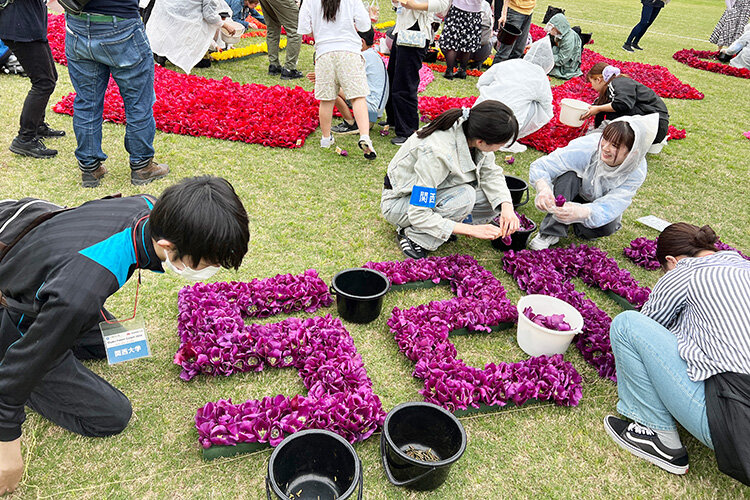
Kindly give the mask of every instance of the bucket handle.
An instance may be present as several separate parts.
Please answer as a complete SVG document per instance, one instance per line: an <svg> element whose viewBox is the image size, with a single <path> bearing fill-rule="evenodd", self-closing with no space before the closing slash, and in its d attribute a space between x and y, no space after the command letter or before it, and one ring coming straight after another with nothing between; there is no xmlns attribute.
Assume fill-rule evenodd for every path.
<svg viewBox="0 0 750 500"><path fill-rule="evenodd" d="M381 440L380 444L382 461L387 478L393 485L398 486L407 486L416 482L425 477L437 469L435 466L420 475L410 479L403 481L399 481L395 479L391 472L389 465L388 466L385 450L385 435L381 433Z"/></svg>
<svg viewBox="0 0 750 500"><path fill-rule="evenodd" d="M333 284L329 285L329 291L330 295L335 296L336 294L336 292L332 285Z"/></svg>
<svg viewBox="0 0 750 500"><path fill-rule="evenodd" d="M523 201L513 208L517 208L523 206L529 202L529 190L528 185L525 190L526 197L525 201Z"/></svg>
<svg viewBox="0 0 750 500"><path fill-rule="evenodd" d="M363 495L364 483L363 485L364 480L363 475L363 466L361 460L357 455L360 467L359 468L359 489L357 499L362 500ZM265 479L265 484L267 496L267 500L271 500L270 480L267 475Z"/></svg>

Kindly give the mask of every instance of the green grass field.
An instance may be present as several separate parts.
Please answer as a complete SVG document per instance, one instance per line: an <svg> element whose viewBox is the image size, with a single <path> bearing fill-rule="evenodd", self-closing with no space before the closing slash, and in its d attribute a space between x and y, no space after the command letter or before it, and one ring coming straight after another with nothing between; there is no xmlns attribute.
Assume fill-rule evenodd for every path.
<svg viewBox="0 0 750 500"><path fill-rule="evenodd" d="M29 411L23 434L23 451L27 469L15 498L264 498L264 481L270 450L204 463L193 425L195 410L206 402L229 397L235 401L305 391L294 370L273 370L224 378L199 377L186 384L171 360L178 346L176 324L177 292L185 283L145 272L139 306L146 320L154 357L111 367L104 362L86 364L128 395L135 410L130 424L121 435L104 439L82 438L61 429ZM222 271L215 279L244 281L315 268L328 283L337 271L370 261L402 260L392 229L380 216L379 203L383 174L397 148L375 132L373 136L379 156L373 163L361 158L354 135L336 140L352 154L346 158L318 147L319 131L314 132L301 150L275 149L241 143L156 133L157 159L172 166L169 178L146 186L145 192L157 195L176 179L201 174L221 175L233 182L251 218L251 247L239 272ZM642 41L645 51L630 55L619 48L640 14L640 3L632 0L572 1L554 3L565 8L571 21L594 33L593 49L608 57L662 65L706 95L704 101L666 100L674 126L687 129L687 139L671 142L660 155L649 157L649 174L616 235L596 242L646 285L653 286L660 274L635 267L622 256L622 249L635 237L657 235L635 220L650 213L669 220L712 225L724 242L748 252L750 245L750 142L741 134L750 128L749 81L692 69L671 59L674 52L683 48L712 49L706 40L724 9L723 1L691 0L669 3ZM712 452L682 431L692 463L684 478L665 473L615 446L602 428L602 417L613 412L617 399L615 384L602 380L573 347L566 356L584 377L583 398L576 408L530 405L462 419L468 435L468 451L453 467L446 483L435 492L415 493L390 486L380 464L379 434L354 446L364 465L364 498L458 499L511 498L749 498L750 490L718 471ZM29 80L0 74L0 198L36 196L69 206L119 191L128 196L145 190L130 185L123 125L104 124L104 148L110 173L98 189L83 190L73 154L75 147L71 117L47 112L51 126L67 130L68 137L48 143L61 151L54 160L32 160L13 155L6 148L14 136ZM381 317L369 325L347 324L386 411L405 401L420 400L421 381L411 377L412 365L399 351L385 323L393 306L406 307L451 297L447 288L387 294ZM460 356L473 366L525 358L512 331L455 338ZM470 253L501 280L514 304L522 294L501 267L501 256L488 242L461 238L435 254ZM259 56L241 61L220 63L195 73L216 79L225 76L244 83L279 84L266 74L267 57ZM464 96L476 94L475 78L449 82L437 75L424 94ZM133 280L106 304L113 313L124 315L131 308L136 286ZM527 178L529 163L541 155L533 149L519 155L506 173ZM612 316L622 310L601 292L576 284ZM51 105L73 90L65 67L58 66L60 77ZM299 67L304 73L312 69L312 47L303 45ZM521 210L538 222L543 215L530 204ZM538 3L533 21L540 23L547 1ZM293 82L311 90L308 80ZM317 312L336 314L334 307Z"/></svg>

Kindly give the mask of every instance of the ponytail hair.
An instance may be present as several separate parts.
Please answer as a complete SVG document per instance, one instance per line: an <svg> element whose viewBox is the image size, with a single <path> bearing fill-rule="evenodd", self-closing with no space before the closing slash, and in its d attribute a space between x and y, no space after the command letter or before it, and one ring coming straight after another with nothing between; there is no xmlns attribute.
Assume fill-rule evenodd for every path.
<svg viewBox="0 0 750 500"><path fill-rule="evenodd" d="M672 224L665 229L658 238L657 243L656 256L663 269L666 267L666 256L672 256L674 257L681 256L693 257L703 250L716 251L715 243L718 241L718 237L711 227L707 225L700 227L688 223L680 222Z"/></svg>
<svg viewBox="0 0 750 500"><path fill-rule="evenodd" d="M465 116L465 120L462 124L464 134L467 139L479 139L488 144L505 144L515 142L518 137L518 123L511 109L501 102L494 100L485 100L470 109L466 108L455 108L444 111L440 116L416 133L418 138L423 139L429 136L434 132L438 130L444 131L450 129L460 117Z"/></svg>
<svg viewBox="0 0 750 500"><path fill-rule="evenodd" d="M323 11L323 17L325 21L330 22L335 22L336 18L339 8L340 4L340 0L321 0L321 4Z"/></svg>
<svg viewBox="0 0 750 500"><path fill-rule="evenodd" d="M598 76L604 77L605 69L611 65L600 61L592 66L587 73L587 80L591 80ZM609 89L607 84L599 93L599 95L593 105L600 105L610 102L610 98L607 91ZM605 81L609 84L613 79L627 76L622 74L618 70L611 72L615 74Z"/></svg>

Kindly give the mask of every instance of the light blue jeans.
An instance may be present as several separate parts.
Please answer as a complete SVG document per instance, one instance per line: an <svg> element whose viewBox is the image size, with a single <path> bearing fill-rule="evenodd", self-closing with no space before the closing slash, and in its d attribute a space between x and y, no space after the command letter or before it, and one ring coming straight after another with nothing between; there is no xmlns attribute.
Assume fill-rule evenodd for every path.
<svg viewBox="0 0 750 500"><path fill-rule="evenodd" d="M127 121L125 136L125 148L129 152L131 166L142 166L143 162L154 157L153 141L155 133L155 121L153 115L153 105L155 101L154 82L154 60L143 24L139 18L101 22L94 22L66 15L66 54L71 81L77 93L74 104L73 126L77 141L75 155L82 169L94 169L108 157L101 148L103 113L105 92L111 75L117 84L123 99Z"/></svg>
<svg viewBox="0 0 750 500"><path fill-rule="evenodd" d="M659 323L636 311L626 311L615 317L610 328L610 340L616 363L618 396L617 410L621 414L639 423L656 430L676 430L675 420L705 445L713 449L706 411L704 381L694 382L687 376L687 363L679 356L676 337Z"/></svg>

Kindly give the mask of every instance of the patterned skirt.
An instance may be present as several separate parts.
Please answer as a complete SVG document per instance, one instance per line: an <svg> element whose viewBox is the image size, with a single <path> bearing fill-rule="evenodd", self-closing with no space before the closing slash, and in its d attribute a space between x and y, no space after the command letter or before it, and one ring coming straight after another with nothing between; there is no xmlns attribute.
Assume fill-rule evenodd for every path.
<svg viewBox="0 0 750 500"><path fill-rule="evenodd" d="M451 6L446 16L442 33L439 39L439 45L442 51L453 50L461 52L474 52L480 48L481 26L481 12L468 12Z"/></svg>
<svg viewBox="0 0 750 500"><path fill-rule="evenodd" d="M750 0L736 0L732 9L726 9L721 17L709 39L710 43L723 46L729 46L743 34L744 27L750 20Z"/></svg>

